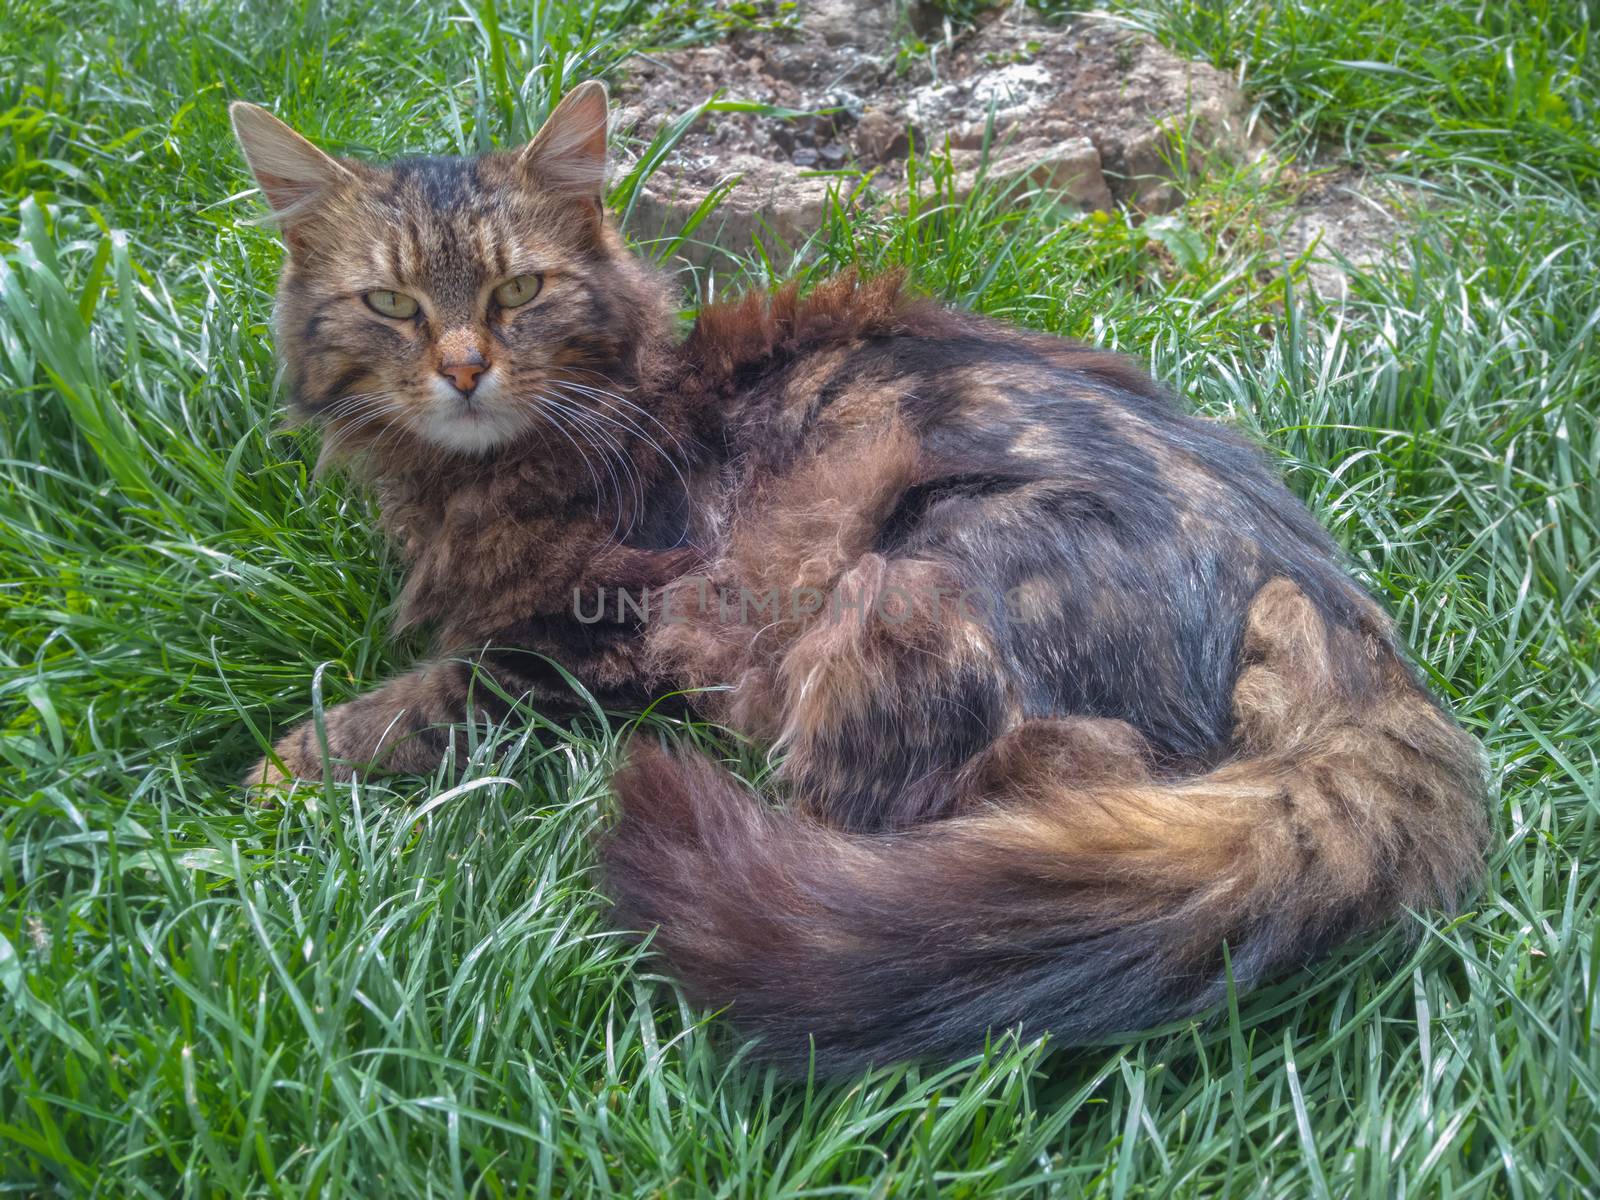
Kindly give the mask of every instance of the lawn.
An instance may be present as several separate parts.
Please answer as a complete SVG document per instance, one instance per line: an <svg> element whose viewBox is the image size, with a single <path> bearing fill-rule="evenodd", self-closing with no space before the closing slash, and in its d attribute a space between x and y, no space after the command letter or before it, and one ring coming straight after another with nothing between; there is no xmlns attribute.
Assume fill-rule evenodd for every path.
<svg viewBox="0 0 1600 1200"><path fill-rule="evenodd" d="M746 1063L723 1020L687 1006L639 950L609 931L592 842L607 818L606 770L629 713L558 728L525 713L437 777L331 788L284 808L247 807L234 783L272 733L375 682L421 649L385 636L396 576L359 489L313 475L315 435L283 432L267 318L279 253L227 131L226 101L258 99L330 147L364 155L472 150L525 137L555 81L613 69L626 53L781 17L769 6L407 4L0 0L0 888L0 1180L13 1195L456 1194L1562 1196L1600 1191L1600 353L1600 50L1583 0L1113 0L1112 11L1183 53L1241 72L1292 169L1217 171L1191 181L1179 254L1123 216L1079 220L1046 196L950 198L937 146L924 151L918 201L834 219L805 246L749 248L738 287L897 264L949 301L1129 351L1200 408L1253 430L1393 612L1442 695L1487 748L1498 789L1486 886L1465 912L1367 942L1184 1026L1076 1051L1000 1038L980 1060L795 1085ZM1397 254L1355 274L1347 303L1329 306L1300 287L1273 234L1317 155L1408 180L1419 211Z"/></svg>

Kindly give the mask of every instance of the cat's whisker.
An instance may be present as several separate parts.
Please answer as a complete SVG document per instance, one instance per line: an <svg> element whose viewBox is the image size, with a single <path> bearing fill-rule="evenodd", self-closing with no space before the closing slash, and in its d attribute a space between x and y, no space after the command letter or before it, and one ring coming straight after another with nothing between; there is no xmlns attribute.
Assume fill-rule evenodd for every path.
<svg viewBox="0 0 1600 1200"><path fill-rule="evenodd" d="M392 436L398 442L405 429L401 422L395 421L386 423L381 427L376 437L364 449L365 453L375 460L380 457L384 441Z"/></svg>
<svg viewBox="0 0 1600 1200"><path fill-rule="evenodd" d="M592 416L607 424L630 433L659 456L669 468L687 496L689 485L675 458L653 437L625 414L619 414L605 410L598 410L581 405ZM571 402L579 404L579 397L565 396L564 389L571 384L562 383L553 385ZM594 402L605 403L602 397L595 395L583 395L583 398ZM630 465L637 476L639 467L633 456L628 456ZM645 504L645 494L641 479L640 490L640 504ZM583 389L586 394L591 389Z"/></svg>
<svg viewBox="0 0 1600 1200"><path fill-rule="evenodd" d="M625 496L620 483L616 497L616 508L613 535L618 541L626 541L636 527L639 513L647 502L647 490L636 463L621 439L611 432L602 416L584 405L567 398L568 415L589 431L607 457L615 459L627 488ZM624 512L627 516L627 528L620 528Z"/></svg>
<svg viewBox="0 0 1600 1200"><path fill-rule="evenodd" d="M358 419L373 412L395 407L395 393L388 391L355 394L345 397L329 409L317 415L318 423L331 430L344 426L353 419Z"/></svg>
<svg viewBox="0 0 1600 1200"><path fill-rule="evenodd" d="M604 397L631 410L655 426L678 451L684 452L683 440L656 416L640 405L612 389L602 388L569 380L560 381L576 388L596 398ZM599 372L583 368L569 368L593 375L617 386L614 382Z"/></svg>
<svg viewBox="0 0 1600 1200"><path fill-rule="evenodd" d="M336 429L351 430L360 428L377 420L400 413L403 409L403 404L391 398L383 398L368 403L351 411L332 425Z"/></svg>
<svg viewBox="0 0 1600 1200"><path fill-rule="evenodd" d="M611 459L614 455L639 504L643 504L643 487L621 444L595 419L596 414L570 402L564 404L547 395L546 399L554 406L559 408L576 429L581 431L594 442L598 442L597 449L602 453L602 461L612 481L616 511L612 531L613 538L624 541L634 527L633 513L638 509L623 494L622 482L611 466ZM620 527L624 508L630 512L629 529L624 533Z"/></svg>
<svg viewBox="0 0 1600 1200"><path fill-rule="evenodd" d="M403 412L403 406L395 403L362 415L356 420L331 426L324 444L326 452L340 452L358 442L358 436L373 425L380 425L379 435L368 448L369 452L375 450L382 440L396 425L388 419Z"/></svg>
<svg viewBox="0 0 1600 1200"><path fill-rule="evenodd" d="M608 458L615 458L628 485L628 494L625 498L619 486L616 500L618 513L616 523L620 523L622 513L626 511L628 520L626 529L618 530L614 523L614 531L623 541L630 537L637 525L639 516L648 503L648 490L635 462L618 440L597 421L594 412L579 408L575 411L567 410L569 418L590 432Z"/></svg>
<svg viewBox="0 0 1600 1200"><path fill-rule="evenodd" d="M375 400L386 398L392 395L391 391L386 389L373 391L352 393L342 397L327 408L319 411L315 414L317 420L324 423L335 421L348 412L359 408L363 405Z"/></svg>
<svg viewBox="0 0 1600 1200"><path fill-rule="evenodd" d="M328 445L335 447L340 447L355 440L357 435L370 426L387 420L402 413L405 407L400 403L393 400L374 406L358 415L353 419L332 425L329 430ZM382 432L389 432L386 427Z"/></svg>
<svg viewBox="0 0 1600 1200"><path fill-rule="evenodd" d="M608 425L625 433L631 430L619 424L605 413L588 408L577 398L565 395L558 390L557 394L566 402L567 410L581 416L617 455L631 475L638 480L637 470L621 441L607 430ZM631 431L643 439L643 433L632 426Z"/></svg>
<svg viewBox="0 0 1600 1200"><path fill-rule="evenodd" d="M603 427L608 425L621 431L621 436L607 432L605 437L615 448L619 463L623 464L632 481L634 503L630 506L628 528L624 535L624 539L631 536L637 525L639 516L648 503L649 492L636 457L625 444L626 430L605 414L580 406L588 417L596 421ZM652 439L642 438L648 444L658 449Z"/></svg>
<svg viewBox="0 0 1600 1200"><path fill-rule="evenodd" d="M584 399L602 406L597 414L630 431L660 456L678 475L681 483L683 478L676 459L657 438L641 426L626 413L615 409L613 403L622 397L568 381L558 381L553 385L559 390L571 389ZM683 448L673 433L638 406L629 404L631 408L652 421L673 441L674 447L681 452Z"/></svg>
<svg viewBox="0 0 1600 1200"><path fill-rule="evenodd" d="M396 403L398 394L390 390L356 393L344 398L329 409L317 416L317 422L325 427L335 427L351 419Z"/></svg>
<svg viewBox="0 0 1600 1200"><path fill-rule="evenodd" d="M561 381L555 387L574 401L582 400L587 408L612 425L629 432L664 462L676 479L679 487L687 494L690 487L680 466L680 458L687 462L688 453L675 434L645 410L613 393L568 381ZM625 411L615 406L619 401L660 429L672 446L672 450Z"/></svg>
<svg viewBox="0 0 1600 1200"><path fill-rule="evenodd" d="M612 479L614 496L619 502L621 497L619 482L610 465L610 447L600 438L596 436L595 426L579 409L555 396L546 393L542 399L551 411L558 412L564 417L572 430L582 435L592 448L602 456L602 462Z"/></svg>
<svg viewBox="0 0 1600 1200"><path fill-rule="evenodd" d="M542 396L536 396L531 402L531 406L559 433L571 444L583 463L593 483L596 498L595 513L598 520L600 501L602 490L598 477L594 471L588 456L578 442L565 428L555 407Z"/></svg>

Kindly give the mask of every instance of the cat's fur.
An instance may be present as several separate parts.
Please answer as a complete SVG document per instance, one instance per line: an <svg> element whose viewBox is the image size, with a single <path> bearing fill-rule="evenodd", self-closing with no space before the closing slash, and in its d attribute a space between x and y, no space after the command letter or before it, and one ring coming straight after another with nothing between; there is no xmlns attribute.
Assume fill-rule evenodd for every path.
<svg viewBox="0 0 1600 1200"><path fill-rule="evenodd" d="M621 814L603 849L606 880L624 926L645 931L694 998L730 1008L774 1060L840 1071L870 1060L963 1053L1005 1026L1080 1040L1192 1013L1225 993L1224 943L1240 989L1407 910L1455 903L1477 873L1486 835L1480 754L1416 681L1381 610L1350 581L1325 533L1238 436L1185 414L1138 369L1119 357L910 298L895 279L833 279L802 298L793 288L703 310L686 338L675 337L669 295L604 222L605 93L585 84L522 153L368 166L331 160L255 108L237 107L238 133L289 244L276 325L297 406L379 490L385 526L405 550L404 620L435 627L438 658L327 715L333 768L429 769L468 711L474 665L538 707L562 701L553 656L614 704L708 684L706 712L782 748L786 803L774 807L704 755L637 745L615 780ZM483 350L498 381L480 413L438 388L433 372L467 341ZM594 624L575 618L573 592L609 586L654 589L676 619L646 623L625 607ZM325 759L309 724L282 740L251 781L320 776ZM537 305L501 313L483 299L502 277L536 269L554 282ZM361 292L375 287L425 297L423 319L407 330L363 308ZM709 588L779 602L752 620L696 600ZM845 602L812 611L783 603L799 589ZM504 703L480 687L474 711L505 717Z"/></svg>

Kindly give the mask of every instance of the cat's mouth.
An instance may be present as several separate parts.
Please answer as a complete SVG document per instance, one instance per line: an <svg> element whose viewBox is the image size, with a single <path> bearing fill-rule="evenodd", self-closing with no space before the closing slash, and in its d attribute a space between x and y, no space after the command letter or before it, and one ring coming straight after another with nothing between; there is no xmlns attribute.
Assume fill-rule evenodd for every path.
<svg viewBox="0 0 1600 1200"><path fill-rule="evenodd" d="M491 425L503 429L511 423L508 415L489 398L475 394L456 397L453 404L453 418L469 426L480 426Z"/></svg>
<svg viewBox="0 0 1600 1200"><path fill-rule="evenodd" d="M474 455L483 454L514 439L527 423L504 404L498 380L486 375L470 393L464 394L449 386L436 389L418 424L418 431L425 440L445 448Z"/></svg>

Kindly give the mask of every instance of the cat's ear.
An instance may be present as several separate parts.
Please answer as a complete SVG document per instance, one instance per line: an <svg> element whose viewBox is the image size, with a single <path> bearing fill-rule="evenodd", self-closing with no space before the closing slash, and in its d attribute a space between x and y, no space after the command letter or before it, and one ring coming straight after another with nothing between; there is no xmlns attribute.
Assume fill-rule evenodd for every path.
<svg viewBox="0 0 1600 1200"><path fill-rule="evenodd" d="M235 101L229 109L235 135L250 168L272 212L273 219L286 229L328 192L355 179L352 172L264 109L243 101Z"/></svg>
<svg viewBox="0 0 1600 1200"><path fill-rule="evenodd" d="M604 83L589 79L569 91L532 140L518 155L518 162L534 184L544 191L593 201L595 216L599 215L605 177L607 144L608 94Z"/></svg>

